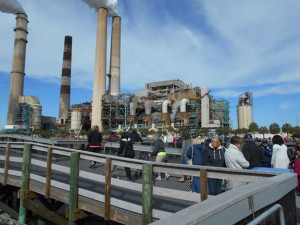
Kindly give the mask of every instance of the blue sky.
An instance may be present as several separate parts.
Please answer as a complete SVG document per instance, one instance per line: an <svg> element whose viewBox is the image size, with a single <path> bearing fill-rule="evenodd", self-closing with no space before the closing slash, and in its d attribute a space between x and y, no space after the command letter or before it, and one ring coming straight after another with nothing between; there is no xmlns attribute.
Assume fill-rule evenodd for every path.
<svg viewBox="0 0 300 225"><path fill-rule="evenodd" d="M296 0L263 1L259 0L246 1L234 0L153 0L149 1L131 0L120 0L117 5L122 20L121 49L121 92L131 92L144 88L144 83L173 79L180 79L187 83L193 83L194 87L210 87L213 97L227 99L230 103L230 116L235 129L237 125L236 108L239 94L248 91L253 92L254 100L253 120L261 126L276 122L280 124L289 123L295 126L300 113L300 1ZM81 103L92 98L97 19L97 13L81 0L70 0L66 1L52 0L35 1L31 0L19 0L29 19L29 29L26 59L24 95L33 95L39 97L43 110L43 115L58 117L60 82L62 64L64 36L71 35L73 39L71 104ZM0 128L4 127L6 119L14 39L15 15L0 12L0 91L1 97ZM108 54L110 47L111 19L108 18ZM109 0L114 4L118 0Z"/></svg>

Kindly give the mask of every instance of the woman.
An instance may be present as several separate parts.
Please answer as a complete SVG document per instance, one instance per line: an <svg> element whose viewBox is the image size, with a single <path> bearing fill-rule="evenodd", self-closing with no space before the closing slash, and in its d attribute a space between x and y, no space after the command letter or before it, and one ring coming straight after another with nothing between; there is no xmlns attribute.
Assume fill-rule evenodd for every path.
<svg viewBox="0 0 300 225"><path fill-rule="evenodd" d="M294 164L294 172L297 173L298 179L298 185L296 189L297 191L297 196L299 196L300 194L300 144L296 144L295 150L296 152L297 158Z"/></svg>
<svg viewBox="0 0 300 225"><path fill-rule="evenodd" d="M184 134L184 140L182 141L181 156L181 163L183 164L187 164L188 159L186 155L186 153L188 149L191 145L191 140L189 135L188 134ZM184 175L177 181L180 182L184 182L185 180Z"/></svg>
<svg viewBox="0 0 300 225"><path fill-rule="evenodd" d="M123 133L121 136L120 145L119 150L118 148L117 154L127 158L134 158L135 154L134 150L133 149L133 144L129 137L127 133ZM131 171L129 167L125 167L126 175L128 179L128 180L132 180L131 173Z"/></svg>
<svg viewBox="0 0 300 225"><path fill-rule="evenodd" d="M186 153L187 157L192 159L193 166L194 165L203 165L203 154L204 148L202 144L201 146L201 142L199 138L195 138L194 140L193 138L192 146L190 146ZM195 177L194 175L192 183L192 192L195 192L200 193L200 177Z"/></svg>
<svg viewBox="0 0 300 225"><path fill-rule="evenodd" d="M99 131L99 127L97 125L93 125L92 127L92 131L89 133L88 138L89 147L89 151L92 152L100 153L100 149L102 140L102 135ZM91 163L90 168L94 168L95 164L96 164L95 161L91 161Z"/></svg>
<svg viewBox="0 0 300 225"><path fill-rule="evenodd" d="M271 167L274 168L280 168L287 169L289 165L290 161L288 157L287 148L287 147L284 143L284 142L283 138L279 135L275 135L272 139L273 145L273 153L271 161Z"/></svg>

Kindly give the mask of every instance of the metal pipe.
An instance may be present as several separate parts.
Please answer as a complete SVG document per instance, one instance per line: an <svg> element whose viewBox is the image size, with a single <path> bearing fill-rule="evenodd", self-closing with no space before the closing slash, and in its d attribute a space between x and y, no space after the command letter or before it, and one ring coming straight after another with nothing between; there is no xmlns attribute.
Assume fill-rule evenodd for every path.
<svg viewBox="0 0 300 225"><path fill-rule="evenodd" d="M162 113L168 113L168 106L171 102L172 101L166 100L163 102L162 109Z"/></svg>
<svg viewBox="0 0 300 225"><path fill-rule="evenodd" d="M269 216L277 211L279 211L280 223L281 225L285 225L285 221L284 212L282 206L280 204L276 204L257 217L249 223L246 225L256 225L263 221L264 220Z"/></svg>
<svg viewBox="0 0 300 225"><path fill-rule="evenodd" d="M204 127L209 124L209 88L207 87L202 87L201 90L201 127Z"/></svg>
<svg viewBox="0 0 300 225"><path fill-rule="evenodd" d="M23 96L24 83L25 67L26 43L27 45L27 33L28 35L27 28L28 20L26 15L22 13L18 13L16 19L15 37L14 49L11 76L8 107L7 118L6 125L14 125L16 117L16 110L18 102L19 96Z"/></svg>
<svg viewBox="0 0 300 225"><path fill-rule="evenodd" d="M130 114L131 116L135 116L136 114L137 103L131 102L130 103Z"/></svg>
<svg viewBox="0 0 300 225"><path fill-rule="evenodd" d="M70 36L65 36L64 47L63 59L63 63L61 81L60 97L59 112L59 119L58 123L60 124L64 124L68 118L68 111L70 107L70 95L71 75L71 68L72 48L72 37Z"/></svg>
<svg viewBox="0 0 300 225"><path fill-rule="evenodd" d="M181 100L180 108L180 112L186 112L186 104L190 101L188 99L184 98Z"/></svg>

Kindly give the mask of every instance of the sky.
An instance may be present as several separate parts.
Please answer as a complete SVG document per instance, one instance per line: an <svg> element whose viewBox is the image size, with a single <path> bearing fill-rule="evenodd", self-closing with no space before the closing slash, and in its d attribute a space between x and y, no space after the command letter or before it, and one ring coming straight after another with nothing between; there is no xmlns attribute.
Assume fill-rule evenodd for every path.
<svg viewBox="0 0 300 225"><path fill-rule="evenodd" d="M260 126L268 126L275 122L279 124L289 123L293 126L299 125L300 105L300 0L245 1L235 0L151 0L147 1L133 0L106 0L113 3L121 18L121 93L144 89L145 83L174 79L179 79L196 87L209 87L211 95L216 99L224 99L230 102L230 117L233 128L237 128L237 107L239 95L245 92L253 92L253 120ZM38 97L42 106L42 115L58 117L64 38L67 34L73 37L71 91L71 104L79 104L92 99L97 21L97 11L89 7L86 2L97 2L97 0L63 0L18 0L28 16L28 29L24 89L24 95L32 95ZM0 104L0 128L3 128L6 122L14 40L15 15L0 12ZM108 19L107 73L109 69L111 18ZM0 0L1 4L8 0Z"/></svg>

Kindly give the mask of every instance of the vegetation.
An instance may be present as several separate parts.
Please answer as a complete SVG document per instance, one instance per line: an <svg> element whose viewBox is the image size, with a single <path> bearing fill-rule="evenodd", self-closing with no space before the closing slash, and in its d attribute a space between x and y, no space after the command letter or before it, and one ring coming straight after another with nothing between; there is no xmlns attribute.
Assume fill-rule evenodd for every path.
<svg viewBox="0 0 300 225"><path fill-rule="evenodd" d="M263 134L263 139L264 137L264 135L269 132L269 129L265 126L263 126L259 128L258 131L260 134Z"/></svg>
<svg viewBox="0 0 300 225"><path fill-rule="evenodd" d="M272 123L269 128L270 133L275 135L276 134L280 133L280 126L276 123Z"/></svg>
<svg viewBox="0 0 300 225"><path fill-rule="evenodd" d="M254 134L256 133L254 132L258 132L259 128L257 124L258 123L252 122L249 126L249 131Z"/></svg>
<svg viewBox="0 0 300 225"><path fill-rule="evenodd" d="M291 125L287 123L283 124L283 125L281 129L283 130L281 131L287 133L287 137L288 137L288 134L291 133L292 133L292 129L293 129Z"/></svg>

